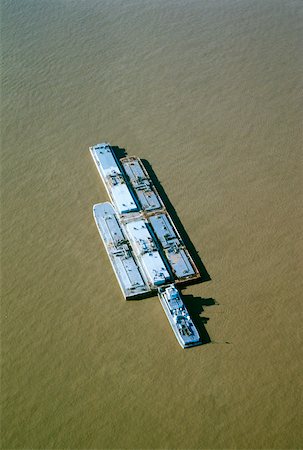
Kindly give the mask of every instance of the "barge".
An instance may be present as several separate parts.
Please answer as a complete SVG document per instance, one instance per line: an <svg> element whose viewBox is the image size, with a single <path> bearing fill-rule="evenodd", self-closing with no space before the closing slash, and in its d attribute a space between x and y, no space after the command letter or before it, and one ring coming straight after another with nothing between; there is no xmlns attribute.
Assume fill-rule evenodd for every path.
<svg viewBox="0 0 303 450"><path fill-rule="evenodd" d="M155 235L163 250L163 252L171 268L175 282L178 283L182 283L199 278L199 274L195 265L191 257L175 227L170 217L164 210L163 212L149 216L149 220Z"/></svg>
<svg viewBox="0 0 303 450"><path fill-rule="evenodd" d="M91 154L109 196L117 212L119 220L130 233L130 239L135 242L136 233L132 225L128 224L134 220L143 220L148 230L145 240L150 241L158 248L160 256L164 261L164 265L170 274L170 279L165 275L166 281L174 281L178 284L186 284L193 281L197 281L201 276L188 250L182 240L174 224L172 219L167 211L157 190L149 176L140 158L132 157L117 159L114 152L107 142L90 147ZM159 265L154 257L155 265L152 270L158 271ZM146 246L150 248L149 242L145 242ZM147 259L137 255L139 259Z"/></svg>
<svg viewBox="0 0 303 450"><path fill-rule="evenodd" d="M136 203L130 188L127 184L124 176L122 173L114 153L108 143L104 143L90 147L90 151L100 176L111 199L119 214L130 212L138 211L138 207Z"/></svg>
<svg viewBox="0 0 303 450"><path fill-rule="evenodd" d="M119 161L109 143L101 143L89 148L91 154L111 201L93 205L93 214L95 222L124 297L127 300L158 294L161 303L180 345L184 348L201 344L200 338L177 289L175 284L187 283L199 279L200 274L180 236L157 190L147 172L140 158L134 157L123 158Z"/></svg>
<svg viewBox="0 0 303 450"><path fill-rule="evenodd" d="M125 228L132 244L133 248L141 267L143 268L152 286L156 286L170 282L172 279L165 262L159 251L148 227L148 223L141 218L130 221L125 224Z"/></svg>
<svg viewBox="0 0 303 450"><path fill-rule="evenodd" d="M140 159L136 157L121 158L121 163L124 170L140 204L141 209L146 212L149 212L161 209L165 209L164 205L161 198L152 182L143 165Z"/></svg>
<svg viewBox="0 0 303 450"><path fill-rule="evenodd" d="M150 293L151 289L148 283L139 267L137 262L134 256L132 248L129 241L126 237L123 229L117 218L116 212L110 202L104 203L93 205L93 215L100 235L105 247L120 287L125 298L130 299L145 295Z"/></svg>

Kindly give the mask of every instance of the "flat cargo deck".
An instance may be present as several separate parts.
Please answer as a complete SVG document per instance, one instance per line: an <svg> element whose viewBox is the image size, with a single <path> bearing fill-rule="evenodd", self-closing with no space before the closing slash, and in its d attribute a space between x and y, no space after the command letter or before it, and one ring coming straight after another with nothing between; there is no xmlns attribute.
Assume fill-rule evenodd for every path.
<svg viewBox="0 0 303 450"><path fill-rule="evenodd" d="M133 264L130 260L118 259L110 252L110 258L115 262L114 270L119 272L117 276L120 283L124 284L122 289L127 299L130 293L125 294L125 289L130 289L130 285L126 288L125 279L135 277L130 283L141 283L138 274L143 277L145 285L142 289L156 290L157 286L173 282L179 284L192 282L200 278L199 272L188 250L184 244L157 190L147 172L140 158L134 157L128 157L118 160L111 146L107 142L90 147L91 154L111 200L115 208L114 213L117 225L128 238L128 245L134 262L137 266L133 273L126 264ZM106 232L106 237L110 236L111 232L109 228ZM122 247L118 246L120 252Z"/></svg>
<svg viewBox="0 0 303 450"><path fill-rule="evenodd" d="M96 224L117 278L125 299L129 299L146 295L151 293L151 289L138 265L133 253L131 246L126 236L121 224L118 220L116 213L112 205L108 202L94 205L93 209L93 213Z"/></svg>
<svg viewBox="0 0 303 450"><path fill-rule="evenodd" d="M129 179L131 185L136 195L141 207L145 211L152 211L162 209L165 207L161 199L143 165L140 159L136 157L128 157L126 158L122 158L121 161L122 166Z"/></svg>
<svg viewBox="0 0 303 450"><path fill-rule="evenodd" d="M168 271L165 263L157 248L154 240L148 228L148 224L142 219L138 219L130 221L125 224L125 228L128 235L137 258L144 270L144 271L147 276L150 283L154 287L171 281L171 275Z"/></svg>
<svg viewBox="0 0 303 450"><path fill-rule="evenodd" d="M103 143L90 147L90 151L101 178L109 195L116 207L119 214L124 214L130 212L138 211L138 207L135 200L131 189L126 182L124 175L121 170L120 166L109 144Z"/></svg>
<svg viewBox="0 0 303 450"><path fill-rule="evenodd" d="M149 220L156 236L160 243L164 251L164 253L172 269L174 277L178 281L185 281L193 278L197 278L198 272L192 259L167 213L162 213L149 216Z"/></svg>

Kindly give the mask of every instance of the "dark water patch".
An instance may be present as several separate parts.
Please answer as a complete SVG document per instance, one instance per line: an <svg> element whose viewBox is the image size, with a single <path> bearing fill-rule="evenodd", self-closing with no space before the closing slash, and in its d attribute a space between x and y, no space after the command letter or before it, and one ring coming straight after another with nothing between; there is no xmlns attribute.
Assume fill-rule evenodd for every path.
<svg viewBox="0 0 303 450"><path fill-rule="evenodd" d="M207 331L205 326L209 320L209 318L201 315L204 311L204 307L206 306L219 305L213 298L208 298L196 297L192 295L183 295L182 297L185 305L193 322L197 329L203 344L207 344L212 342L210 337Z"/></svg>
<svg viewBox="0 0 303 450"><path fill-rule="evenodd" d="M112 146L111 144L111 147L114 153L118 160L119 160L126 157L127 156L127 152L126 152L125 148L123 148L116 146Z"/></svg>

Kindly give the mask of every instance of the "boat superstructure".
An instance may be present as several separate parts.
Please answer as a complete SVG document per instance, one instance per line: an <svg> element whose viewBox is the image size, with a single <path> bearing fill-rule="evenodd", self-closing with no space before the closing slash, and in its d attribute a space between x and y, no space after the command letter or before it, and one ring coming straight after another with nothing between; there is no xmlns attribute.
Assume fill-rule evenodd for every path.
<svg viewBox="0 0 303 450"><path fill-rule="evenodd" d="M158 294L159 298L165 312L173 330L178 341L183 348L189 347L202 344L201 343L200 337L196 328L192 321L186 308L182 300L179 292L174 284L158 288Z"/></svg>
<svg viewBox="0 0 303 450"><path fill-rule="evenodd" d="M200 274L178 232L171 217L167 211L157 190L147 172L141 160L137 157L117 158L113 149L108 143L101 143L89 148L92 156L112 203L106 202L93 205L93 214L96 224L125 299L131 299L151 295L158 293L161 303L181 346L186 347L200 343L198 334L181 299L179 292L173 283L186 283L200 279ZM176 305L172 310L169 305Z"/></svg>

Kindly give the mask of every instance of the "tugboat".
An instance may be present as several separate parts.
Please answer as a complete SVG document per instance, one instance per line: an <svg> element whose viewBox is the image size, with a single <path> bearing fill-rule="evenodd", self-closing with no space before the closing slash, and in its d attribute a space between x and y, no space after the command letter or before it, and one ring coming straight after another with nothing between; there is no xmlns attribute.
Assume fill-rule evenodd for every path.
<svg viewBox="0 0 303 450"><path fill-rule="evenodd" d="M158 296L172 328L178 341L182 348L186 348L202 344L200 337L196 328L192 321L177 289L174 284L170 284L170 285L158 288Z"/></svg>

